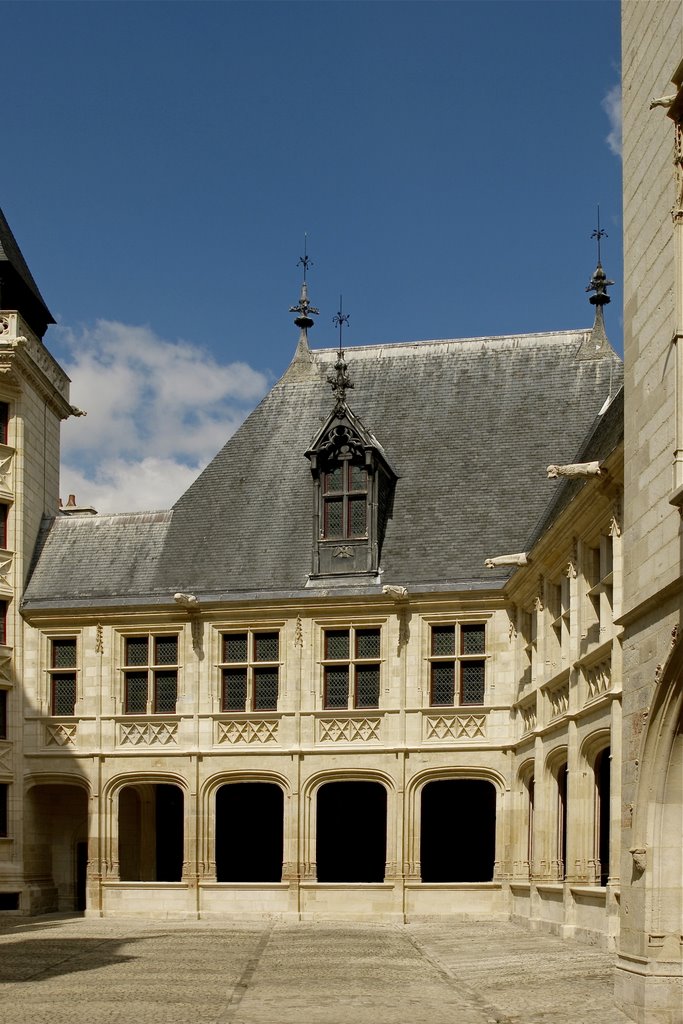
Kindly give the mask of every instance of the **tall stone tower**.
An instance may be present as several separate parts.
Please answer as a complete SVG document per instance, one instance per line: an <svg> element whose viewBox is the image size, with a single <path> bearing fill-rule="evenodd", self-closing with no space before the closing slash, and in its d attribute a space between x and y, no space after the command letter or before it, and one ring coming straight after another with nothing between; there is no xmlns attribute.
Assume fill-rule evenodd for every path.
<svg viewBox="0 0 683 1024"><path fill-rule="evenodd" d="M0 909L20 909L23 903L21 881L24 873L21 824L23 779L21 769L23 718L23 625L19 607L42 517L46 512L54 516L59 500L60 422L75 412L69 402L69 379L41 341L49 324L54 322L5 218L0 209Z"/></svg>
<svg viewBox="0 0 683 1024"><path fill-rule="evenodd" d="M683 1016L683 639L683 338L683 0L662 0L645 4L628 0L622 4L624 149L625 363L625 554L623 623L623 726L621 916L616 991L618 1005L641 1024L682 1024Z"/></svg>

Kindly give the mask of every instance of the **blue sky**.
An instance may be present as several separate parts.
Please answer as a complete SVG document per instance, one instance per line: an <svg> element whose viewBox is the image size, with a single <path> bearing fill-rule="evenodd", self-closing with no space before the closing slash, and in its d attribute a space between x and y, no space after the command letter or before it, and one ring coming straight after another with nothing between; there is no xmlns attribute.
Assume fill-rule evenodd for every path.
<svg viewBox="0 0 683 1024"><path fill-rule="evenodd" d="M603 242L603 263L616 284L606 320L614 347L621 348L621 182L614 123L619 72L619 4L615 1L464 2L74 3L2 3L0 14L18 64L5 76L0 202L58 324L45 340L73 377L73 399L90 417L65 426L65 488L103 508L164 507L172 502L289 362L298 336L288 309L298 298L303 233L308 232L311 301L322 310L310 342L317 347L336 343L332 320L342 291L349 315L347 345L589 327L593 316L584 290L595 264L594 229L598 202L609 237Z"/></svg>

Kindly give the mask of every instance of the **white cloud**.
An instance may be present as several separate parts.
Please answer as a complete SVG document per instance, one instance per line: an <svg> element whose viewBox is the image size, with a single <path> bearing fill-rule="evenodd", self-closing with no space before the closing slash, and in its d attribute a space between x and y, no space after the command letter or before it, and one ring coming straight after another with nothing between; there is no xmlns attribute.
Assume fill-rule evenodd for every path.
<svg viewBox="0 0 683 1024"><path fill-rule="evenodd" d="M87 411L87 417L67 420L62 431L62 497L75 492L79 504L90 504L102 512L168 508L232 434L269 385L265 375L240 362L221 364L207 350L187 341L166 342L149 328L99 320L95 326L77 332L61 327L62 340L71 354L64 367L72 380L71 401Z"/></svg>
<svg viewBox="0 0 683 1024"><path fill-rule="evenodd" d="M612 153L621 158L622 153L622 111L621 88L618 83L608 91L602 101L602 106L607 115L610 126L610 131L606 137L606 141Z"/></svg>

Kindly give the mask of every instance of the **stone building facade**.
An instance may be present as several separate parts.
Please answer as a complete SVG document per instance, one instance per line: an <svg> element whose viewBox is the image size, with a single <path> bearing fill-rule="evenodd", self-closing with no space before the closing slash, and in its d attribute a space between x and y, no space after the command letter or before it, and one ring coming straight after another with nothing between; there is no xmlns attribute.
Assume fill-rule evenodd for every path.
<svg viewBox="0 0 683 1024"><path fill-rule="evenodd" d="M0 652L0 909L32 913L75 908L94 914L408 919L425 913L495 915L616 950L617 1001L641 1023L680 1024L683 862L680 622L683 365L678 350L683 302L681 147L683 4L624 4L625 374L605 335L606 280L600 265L591 280L594 328L557 333L314 350L308 345L314 315L305 286L295 310L300 342L284 376L171 511L101 516L71 502L58 511L59 423L72 414L66 378L41 341L51 317L6 222L1 218L0 375L0 585L4 627Z"/></svg>

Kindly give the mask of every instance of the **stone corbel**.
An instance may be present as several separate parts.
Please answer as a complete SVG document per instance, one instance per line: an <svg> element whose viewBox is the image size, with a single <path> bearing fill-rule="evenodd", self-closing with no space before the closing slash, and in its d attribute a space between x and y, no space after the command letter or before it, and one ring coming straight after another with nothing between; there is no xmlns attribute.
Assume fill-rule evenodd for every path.
<svg viewBox="0 0 683 1024"><path fill-rule="evenodd" d="M575 477L601 475L606 471L602 469L599 461L591 461L593 462L561 465L552 464L547 467L547 478L554 479L560 476L567 477Z"/></svg>
<svg viewBox="0 0 683 1024"><path fill-rule="evenodd" d="M634 871L639 875L642 875L647 866L647 850L643 847L633 847L628 850L633 860Z"/></svg>
<svg viewBox="0 0 683 1024"><path fill-rule="evenodd" d="M502 555L486 559L484 564L486 568L493 568L506 565L523 566L529 564L531 560L527 552L521 552L519 553Z"/></svg>
<svg viewBox="0 0 683 1024"><path fill-rule="evenodd" d="M195 595L179 592L174 594L174 601L187 611L190 622L192 642L193 649L200 660L203 656L202 639L202 624L200 616L200 603L198 599Z"/></svg>

